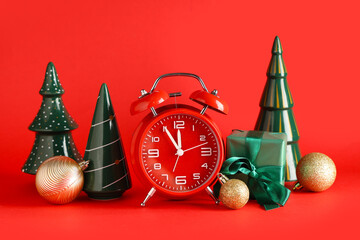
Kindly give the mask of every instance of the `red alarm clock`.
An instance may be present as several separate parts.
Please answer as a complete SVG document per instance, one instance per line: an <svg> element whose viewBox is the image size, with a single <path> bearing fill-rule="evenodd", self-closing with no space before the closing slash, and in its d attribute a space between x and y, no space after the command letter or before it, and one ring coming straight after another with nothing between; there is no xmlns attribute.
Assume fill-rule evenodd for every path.
<svg viewBox="0 0 360 240"><path fill-rule="evenodd" d="M135 170L144 182L150 185L151 189L145 199L141 204L143 207L156 191L169 198L182 199L199 192L205 189L212 198L218 203L210 187L220 170L224 157L224 147L220 130L205 112L209 108L224 114L228 114L228 105L217 96L217 90L209 92L201 78L195 74L185 73L168 73L157 78L149 93L141 89L141 95L138 100L132 103L131 110L132 115L148 110L152 111L141 122L134 133L131 146L132 162ZM182 76L196 78L202 86L202 90L198 90L191 94L190 99L202 105L202 110L188 105L172 104L155 109L156 106L172 97L181 96L181 92L167 94L164 90L154 90L161 79L175 76Z"/></svg>

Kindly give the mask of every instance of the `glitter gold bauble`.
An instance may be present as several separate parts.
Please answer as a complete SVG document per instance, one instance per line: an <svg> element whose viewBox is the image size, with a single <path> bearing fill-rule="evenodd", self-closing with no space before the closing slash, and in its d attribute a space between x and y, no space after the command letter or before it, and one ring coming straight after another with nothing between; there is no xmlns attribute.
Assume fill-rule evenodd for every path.
<svg viewBox="0 0 360 240"><path fill-rule="evenodd" d="M296 169L297 178L301 186L311 191L318 192L324 191L330 187L334 183L336 176L336 167L333 161L329 157L324 154L320 153L310 153L301 158Z"/></svg>
<svg viewBox="0 0 360 240"><path fill-rule="evenodd" d="M64 204L68 203L72 201L78 196L81 191L83 187L84 181L83 172L82 170L86 168L88 162L83 162L79 164L71 158L63 156L56 156L48 159L41 164L36 174L36 187L39 194L45 199L51 203L58 204Z"/></svg>
<svg viewBox="0 0 360 240"><path fill-rule="evenodd" d="M229 208L233 209L237 209L241 208L248 202L249 198L249 190L247 186L243 181L236 179L230 179L223 184L220 189L219 198L222 203Z"/></svg>

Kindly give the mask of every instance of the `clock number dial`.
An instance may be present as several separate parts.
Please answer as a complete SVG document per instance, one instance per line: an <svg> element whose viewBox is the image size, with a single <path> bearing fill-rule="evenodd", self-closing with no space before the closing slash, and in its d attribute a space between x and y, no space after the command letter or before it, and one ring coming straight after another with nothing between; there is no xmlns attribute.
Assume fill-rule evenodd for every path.
<svg viewBox="0 0 360 240"><path fill-rule="evenodd" d="M152 142L159 142L160 140L160 138L158 137L152 137L151 140L152 138Z"/></svg>
<svg viewBox="0 0 360 240"><path fill-rule="evenodd" d="M202 157L207 156L212 156L212 149L209 147L202 147L201 150L201 156L204 156Z"/></svg>
<svg viewBox="0 0 360 240"><path fill-rule="evenodd" d="M185 185L186 183L186 176L176 176L175 179L176 184L179 185Z"/></svg>
<svg viewBox="0 0 360 240"><path fill-rule="evenodd" d="M199 180L200 178L200 173L193 173L193 179L195 180Z"/></svg>
<svg viewBox="0 0 360 240"><path fill-rule="evenodd" d="M184 124L185 126L185 121L174 121L174 129L184 129L185 128Z"/></svg>
<svg viewBox="0 0 360 240"><path fill-rule="evenodd" d="M181 193L190 192L209 184L209 180L214 178L215 170L219 168L220 162L220 138L218 134L215 134L215 130L204 119L189 114L181 113L164 116L154 120L151 126L147 127L143 133L141 142L140 157L142 162L142 166L151 182L164 191L177 192Z"/></svg>
<svg viewBox="0 0 360 240"><path fill-rule="evenodd" d="M161 163L155 163L154 166L154 170L161 170Z"/></svg>
<svg viewBox="0 0 360 240"><path fill-rule="evenodd" d="M158 158L159 156L159 149L148 149L148 157L151 158Z"/></svg>

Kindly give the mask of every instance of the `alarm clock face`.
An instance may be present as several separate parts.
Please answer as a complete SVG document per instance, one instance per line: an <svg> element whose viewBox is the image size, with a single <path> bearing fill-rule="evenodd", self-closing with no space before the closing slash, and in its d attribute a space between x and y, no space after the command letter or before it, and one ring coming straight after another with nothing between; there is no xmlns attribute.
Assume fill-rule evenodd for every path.
<svg viewBox="0 0 360 240"><path fill-rule="evenodd" d="M192 194L201 190L210 185L215 178L220 169L223 158L223 145L220 133L215 124L208 118L192 110L183 108L181 109L174 109L166 111L153 118L142 133L138 146L140 166L143 173L153 186L162 192L175 196L184 196Z"/></svg>

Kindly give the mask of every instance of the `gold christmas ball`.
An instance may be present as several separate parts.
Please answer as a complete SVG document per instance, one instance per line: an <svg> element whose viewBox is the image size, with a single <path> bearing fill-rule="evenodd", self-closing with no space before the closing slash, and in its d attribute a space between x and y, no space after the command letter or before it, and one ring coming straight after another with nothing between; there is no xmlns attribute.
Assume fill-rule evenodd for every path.
<svg viewBox="0 0 360 240"><path fill-rule="evenodd" d="M65 204L70 202L74 200L80 193L83 187L84 181L83 173L82 169L78 163L72 159L68 157L62 156L56 156L48 159L41 164L36 174L36 187L39 194L45 199L51 203L56 204Z"/></svg>
<svg viewBox="0 0 360 240"><path fill-rule="evenodd" d="M320 153L310 153L302 157L297 166L296 171L297 177L300 184L305 188L311 191L318 192L324 191L330 187L334 183L336 176L336 167L333 161L329 157L324 154Z"/></svg>
<svg viewBox="0 0 360 240"><path fill-rule="evenodd" d="M236 179L230 179L222 185L220 189L219 198L222 203L229 208L233 209L237 209L241 208L248 202L249 198L249 190L247 186L243 181Z"/></svg>

